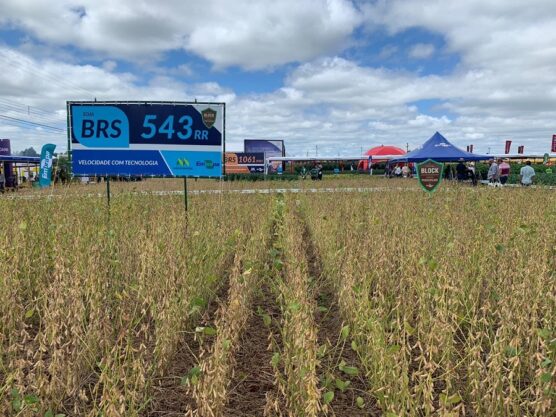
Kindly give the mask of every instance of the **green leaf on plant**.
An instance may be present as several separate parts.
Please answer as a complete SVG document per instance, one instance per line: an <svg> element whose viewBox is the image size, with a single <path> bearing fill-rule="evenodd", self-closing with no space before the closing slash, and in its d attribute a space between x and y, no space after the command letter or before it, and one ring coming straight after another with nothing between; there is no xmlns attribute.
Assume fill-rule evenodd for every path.
<svg viewBox="0 0 556 417"><path fill-rule="evenodd" d="M505 248L504 245L500 244L497 244L495 247L496 251L499 252L503 252Z"/></svg>
<svg viewBox="0 0 556 417"><path fill-rule="evenodd" d="M24 397L24 400L25 404L30 405L36 404L39 402L39 398L35 395L33 394L29 394Z"/></svg>
<svg viewBox="0 0 556 417"><path fill-rule="evenodd" d="M364 399L362 397L358 396L356 399L356 404L358 408L363 409L365 405Z"/></svg>
<svg viewBox="0 0 556 417"><path fill-rule="evenodd" d="M27 229L27 223L24 221L19 224L19 229L23 231Z"/></svg>
<svg viewBox="0 0 556 417"><path fill-rule="evenodd" d="M181 380L181 385L196 385L201 374L201 370L199 366L194 366Z"/></svg>
<svg viewBox="0 0 556 417"><path fill-rule="evenodd" d="M358 375L359 372L357 367L347 366L343 368L342 371L348 375L353 376Z"/></svg>
<svg viewBox="0 0 556 417"><path fill-rule="evenodd" d="M541 375L540 379L542 383L549 383L551 381L552 377L551 373L546 372Z"/></svg>
<svg viewBox="0 0 556 417"><path fill-rule="evenodd" d="M330 404L334 398L334 392L332 391L327 391L327 392L323 394L323 400L324 404Z"/></svg>
<svg viewBox="0 0 556 417"><path fill-rule="evenodd" d="M300 310L300 303L297 302L293 302L288 305L288 309L293 312L296 312Z"/></svg>
<svg viewBox="0 0 556 417"><path fill-rule="evenodd" d="M345 392L345 391L351 383L349 380L344 381L338 378L336 378L335 382L336 388L338 388L342 393Z"/></svg>
<svg viewBox="0 0 556 417"><path fill-rule="evenodd" d="M29 309L31 310L26 311L25 316L26 319L30 319L34 314L34 309Z"/></svg>
<svg viewBox="0 0 556 417"><path fill-rule="evenodd" d="M401 346L396 344L392 345L390 345L387 349L387 350L389 353L394 354L400 351L401 350Z"/></svg>
<svg viewBox="0 0 556 417"><path fill-rule="evenodd" d="M280 362L281 358L280 359L280 354L279 352L275 352L272 357L271 362L271 363L273 367L277 367Z"/></svg>
<svg viewBox="0 0 556 417"><path fill-rule="evenodd" d="M510 357L514 357L518 355L518 351L515 347L507 346L505 350L506 356Z"/></svg>
<svg viewBox="0 0 556 417"><path fill-rule="evenodd" d="M44 417L54 417L54 414L52 410L48 410L44 415Z"/></svg>
<svg viewBox="0 0 556 417"><path fill-rule="evenodd" d="M546 368L550 366L552 364L552 360L548 358L547 358L541 363L541 367L544 368Z"/></svg>
<svg viewBox="0 0 556 417"><path fill-rule="evenodd" d="M348 337L350 333L350 326L348 325L346 325L342 327L341 332L341 338L344 340L346 340Z"/></svg>
<svg viewBox="0 0 556 417"><path fill-rule="evenodd" d="M544 329L539 329L537 330L539 337L546 340L550 338L551 333L549 329L543 328Z"/></svg>
<svg viewBox="0 0 556 417"><path fill-rule="evenodd" d="M341 371L348 375L353 376L358 375L359 371L358 368L351 366L347 366L344 361L342 361L339 366L340 371Z"/></svg>
<svg viewBox="0 0 556 417"><path fill-rule="evenodd" d="M358 346L355 340L352 340L351 345L351 347L353 351L357 352L358 348Z"/></svg>
<svg viewBox="0 0 556 417"><path fill-rule="evenodd" d="M270 326L272 321L270 315L266 314L263 314L262 317L264 325L268 327Z"/></svg>
<svg viewBox="0 0 556 417"><path fill-rule="evenodd" d="M459 403L462 399L460 395L456 393L450 396L444 393L440 394L440 399L443 404L448 405L454 405Z"/></svg>
<svg viewBox="0 0 556 417"><path fill-rule="evenodd" d="M214 336L216 333L216 329L212 328L214 327L206 326L199 326L195 328L195 332L197 333L201 333L208 336Z"/></svg>

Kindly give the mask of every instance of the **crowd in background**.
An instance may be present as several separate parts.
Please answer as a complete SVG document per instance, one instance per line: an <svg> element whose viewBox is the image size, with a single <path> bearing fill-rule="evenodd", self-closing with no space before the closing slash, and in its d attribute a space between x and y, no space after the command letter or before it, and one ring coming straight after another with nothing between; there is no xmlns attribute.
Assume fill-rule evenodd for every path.
<svg viewBox="0 0 556 417"><path fill-rule="evenodd" d="M481 178L481 173L476 170L475 162L466 162L462 157L456 165L446 163L444 166L443 178L460 182L470 181L473 185L477 185L480 180L485 178L484 176ZM493 186L502 186L507 184L511 173L511 166L508 159L492 159L488 161L488 171L486 175L486 181ZM387 164L384 175L389 178L395 177L400 178L411 178L416 176L416 164L412 163L405 163L391 166ZM529 186L534 183L535 175L535 171L531 165L531 161L526 161L524 166L520 169L519 176L519 183L523 186Z"/></svg>

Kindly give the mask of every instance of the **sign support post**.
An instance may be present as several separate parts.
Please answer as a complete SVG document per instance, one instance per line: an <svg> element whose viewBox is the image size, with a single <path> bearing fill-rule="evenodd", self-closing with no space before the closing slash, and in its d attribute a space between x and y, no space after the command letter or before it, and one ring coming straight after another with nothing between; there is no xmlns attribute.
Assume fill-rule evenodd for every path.
<svg viewBox="0 0 556 417"><path fill-rule="evenodd" d="M110 201L111 197L110 188L110 176L108 176L106 177L106 181L107 199L108 207L110 207Z"/></svg>
<svg viewBox="0 0 556 417"><path fill-rule="evenodd" d="M184 186L184 203L185 211L187 214L188 208L188 203L187 186L187 177L185 177L183 178Z"/></svg>

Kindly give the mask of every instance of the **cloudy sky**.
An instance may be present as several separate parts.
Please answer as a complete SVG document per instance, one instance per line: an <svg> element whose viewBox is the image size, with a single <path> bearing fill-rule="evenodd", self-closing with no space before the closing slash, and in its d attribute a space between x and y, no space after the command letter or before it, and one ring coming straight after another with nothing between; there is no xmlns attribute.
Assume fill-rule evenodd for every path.
<svg viewBox="0 0 556 417"><path fill-rule="evenodd" d="M128 100L223 101L227 103L227 147L240 151L243 138L285 139L289 155L324 155L359 155L362 150L382 143L414 148L438 130L461 148L473 143L477 152L502 152L505 139L513 139L513 150L524 144L526 152L548 152L552 133L556 134L556 2L552 0L390 0L386 1L312 0L159 0L1 0L0 11L0 138L11 138L14 151L52 141L66 150L66 100Z"/></svg>

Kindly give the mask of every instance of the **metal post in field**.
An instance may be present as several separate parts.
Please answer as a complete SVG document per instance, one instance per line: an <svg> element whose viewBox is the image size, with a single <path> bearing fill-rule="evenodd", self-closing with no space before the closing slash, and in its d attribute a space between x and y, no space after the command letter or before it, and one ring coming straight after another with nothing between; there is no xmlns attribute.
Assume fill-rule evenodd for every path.
<svg viewBox="0 0 556 417"><path fill-rule="evenodd" d="M186 214L188 210L188 205L187 188L187 177L184 177L184 204Z"/></svg>

